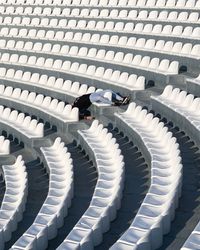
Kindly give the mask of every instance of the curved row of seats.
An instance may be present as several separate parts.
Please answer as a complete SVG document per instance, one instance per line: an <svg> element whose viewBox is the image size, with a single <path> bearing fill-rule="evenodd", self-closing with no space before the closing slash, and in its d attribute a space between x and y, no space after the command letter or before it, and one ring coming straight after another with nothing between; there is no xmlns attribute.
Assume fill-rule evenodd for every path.
<svg viewBox="0 0 200 250"><path fill-rule="evenodd" d="M95 87L91 86L90 87L86 84L81 84L78 82L73 82L69 80L65 80L62 78L53 76L49 76L45 74L40 73L31 73L30 71L16 70L12 68L7 69L3 67L0 67L0 79L6 84L5 80L8 80L10 85L12 81L13 82L13 86L19 85L22 89L26 88L31 90L36 89L37 92L41 92L41 90L46 90L42 92L44 95L47 91L48 90L52 90L52 92L55 92L60 94L64 94L66 98L65 100L67 101L67 95L74 96L72 97L77 97L86 94L92 93L96 91Z"/></svg>
<svg viewBox="0 0 200 250"><path fill-rule="evenodd" d="M193 0L177 0L179 1L173 0L157 0L159 1L153 0L72 0L20 0L1 0L1 4L8 4L8 5L12 4L35 5L67 5L78 6L80 5L85 6L89 5L90 6L107 6L111 7L115 6L122 7L146 7L171 8L196 8L200 6L200 1L198 0L197 1Z"/></svg>
<svg viewBox="0 0 200 250"><path fill-rule="evenodd" d="M192 58L197 59L200 54L200 44L196 44L179 42L159 40L142 38L121 36L113 35L114 36L106 35L95 34L76 32L78 33L68 32L67 31L68 35L66 37L66 42L72 42L71 48L69 45L62 45L58 43L53 43L55 38L53 38L51 42L40 42L17 40L12 39L8 40L2 39L0 41L0 49L24 50L37 52L48 53L59 55L73 55L84 56L89 54L93 51L91 57L97 56L97 48L87 48L86 45L93 45L94 47L103 46L110 48L111 47L120 47L120 49L132 49L138 51L143 51L154 52L163 54L171 54L179 56L186 56ZM113 50L105 50L105 59L110 60L114 59L116 54ZM80 48L72 46L74 43L78 43L83 46L86 46ZM72 47L77 50L75 54L72 50ZM128 57L133 58L131 55ZM58 39L55 40L61 40L60 38ZM64 31L63 34L64 37Z"/></svg>
<svg viewBox="0 0 200 250"><path fill-rule="evenodd" d="M42 147L41 149L49 174L49 187L48 194L44 202L33 223L14 244L11 249L26 249L39 250L46 249L48 245L48 240L52 239L56 237L58 228L62 226L64 222L64 218L67 214L68 208L71 204L71 200L73 196L73 166L71 156L64 144L59 137L55 139L54 144L50 147Z"/></svg>
<svg viewBox="0 0 200 250"><path fill-rule="evenodd" d="M189 236L184 244L181 248L181 250L189 250L198 249L200 244L200 222L199 222Z"/></svg>
<svg viewBox="0 0 200 250"><path fill-rule="evenodd" d="M151 167L151 182L150 187L131 225L128 229L117 241L111 248L112 250L119 249L145 249L147 250L159 248L162 244L163 234L169 233L170 229L170 223L174 218L176 209L178 205L178 200L181 194L182 178L182 168L179 145L171 132L165 127L163 122L159 122L159 119L154 117L153 114L148 112L140 106L136 106L136 103L131 103L126 111L122 113L116 114L117 124L123 124L123 129L140 141L140 145L144 145L147 156L148 154Z"/></svg>
<svg viewBox="0 0 200 250"><path fill-rule="evenodd" d="M134 25L134 23L132 22L125 23L121 22L114 23L113 21L99 21L97 22L93 20L92 21L80 20L78 21L74 19L66 20L68 19L60 19L62 20L55 19L49 24L50 20L48 18L42 19L40 25L36 25L37 29L38 27L45 28L40 30L34 29L34 23L31 23L31 18L25 17L22 19L20 24L13 23L14 18L13 20L10 16L2 26L0 30L0 36L6 36L15 37L26 36L30 38L45 39L53 39L56 34L56 30L60 29L73 30L97 31L106 32L120 33L124 34L129 33L144 35L153 37L156 36L166 36L177 37L185 39L199 39L200 35L200 27L186 26L179 25L173 26L169 24L164 25L160 24L144 23L141 22ZM10 26L16 25L17 27L10 29L4 26ZM49 27L52 29L45 30ZM59 35L63 33L58 33Z"/></svg>
<svg viewBox="0 0 200 250"><path fill-rule="evenodd" d="M3 174L5 181L6 190L3 199L0 209L0 248L4 250L4 244L11 239L11 233L17 229L17 223L22 220L23 213L25 209L25 207L27 196L28 187L27 180L27 174L25 165L21 155L19 155L16 160L16 162L12 165L2 165Z"/></svg>
<svg viewBox="0 0 200 250"><path fill-rule="evenodd" d="M88 208L73 228L64 241L57 249L93 249L93 247L101 243L103 233L109 230L110 222L116 218L116 211L120 208L121 202L124 179L124 164L123 157L115 138L113 138L111 133L98 122L96 119L92 124L89 129L79 131L79 143L89 150L93 156L93 160L96 162L96 166L98 173L98 178L92 198L92 199Z"/></svg>
<svg viewBox="0 0 200 250"><path fill-rule="evenodd" d="M57 16L61 17L88 18L102 18L131 20L138 21L142 19L147 20L157 21L188 22L199 22L199 12L194 12L188 13L187 11L181 12L166 10L158 11L160 10L155 10L151 11L143 10L119 9L121 10L115 9L104 9L98 10L100 9L83 8L85 9L79 8L64 8L64 9L57 7L51 7L53 8L48 7L44 8L40 7L21 7L23 6L18 7L10 6L8 7L4 6L0 6L0 14L7 15L18 15L29 16L33 15L53 17ZM41 20L38 18L33 18L31 22L35 21L37 25ZM20 17L14 19L20 24ZM2 15L1 18L0 23L2 23L4 18Z"/></svg>
<svg viewBox="0 0 200 250"><path fill-rule="evenodd" d="M105 49L97 49L93 47L89 49L86 47L71 46L62 45L65 46L65 53L64 55L69 57L69 59L74 57L79 59L94 60L94 65L96 61L98 61L114 65L118 65L130 68L137 68L155 72L155 73L166 74L178 74L179 67L179 63L176 61L171 61L167 59L160 59L156 57L144 56L138 54L134 55L131 53L117 52L110 50L106 51ZM21 50L24 52L28 51L32 52L33 43L28 42L24 45L28 45ZM19 54L15 54L10 57L9 61L16 63L19 59ZM33 50L38 53L45 53L42 46L40 47L37 43L37 49ZM2 62L7 61L5 58L5 55L2 54ZM52 54L49 51L48 54ZM62 57L63 53L62 51L61 55ZM57 52L56 55L60 55ZM200 45L199 48L200 51Z"/></svg>
<svg viewBox="0 0 200 250"><path fill-rule="evenodd" d="M45 44L38 42L34 43L30 41L26 42L25 42L22 40L17 41L13 40L10 40L6 41L5 39L1 39L0 41L1 43L0 48L2 49L6 48L7 49L20 50L18 51L23 50L28 51L28 50L32 51L39 52L42 50L43 53L48 53L64 55L68 53L69 49L69 46L67 45L62 45L62 46L59 44L52 45L51 43L43 43Z"/></svg>
<svg viewBox="0 0 200 250"><path fill-rule="evenodd" d="M36 119L33 119L29 116L27 116L23 113L19 112L16 110L12 110L9 108L0 105L0 118L1 118L0 122L18 131L22 134L23 134L28 138L36 138L43 137L44 133L44 125L43 123L39 123Z"/></svg>
<svg viewBox="0 0 200 250"><path fill-rule="evenodd" d="M24 105L25 105L27 109L29 107L38 109L40 112L44 112L50 116L56 117L56 119L58 119L64 122L73 122L78 121L78 109L76 108L72 108L72 106L68 104L67 105L62 101L57 100L59 99L52 98L49 96L45 96L41 94L37 94L36 92L30 92L27 90L23 90L19 88L14 88L10 86L5 87L7 86L1 84L0 87L0 99L8 100L9 101L13 102L13 106L15 106L15 102L23 106Z"/></svg>
<svg viewBox="0 0 200 250"><path fill-rule="evenodd" d="M181 91L181 89L177 88L173 88L172 84L167 86L166 86L163 92L160 96L151 96L152 105L154 109L155 110L169 119L170 119L180 126L180 128L184 129L191 137L192 138L198 142L200 142L200 132L199 134L200 129L199 125L200 119L200 98L195 98L195 96L191 94L189 94L185 91Z"/></svg>
<svg viewBox="0 0 200 250"><path fill-rule="evenodd" d="M118 70L114 70L110 68L98 67L94 65L80 64L82 63L66 61L58 59L47 58L41 57L22 55L15 54L3 53L0 58L1 64L6 65L13 65L13 64L25 67L27 66L35 68L41 68L46 69L52 71L56 71L66 73L72 75L88 78L88 82L95 78L98 81L106 82L108 84L115 85L132 90L139 90L144 89L145 85L145 78L142 76L138 76L135 74L130 74L127 72L122 72ZM169 61L166 61L166 65L168 66Z"/></svg>
<svg viewBox="0 0 200 250"><path fill-rule="evenodd" d="M2 155L6 155L10 154L10 140L6 139L4 136L0 136L0 156Z"/></svg>

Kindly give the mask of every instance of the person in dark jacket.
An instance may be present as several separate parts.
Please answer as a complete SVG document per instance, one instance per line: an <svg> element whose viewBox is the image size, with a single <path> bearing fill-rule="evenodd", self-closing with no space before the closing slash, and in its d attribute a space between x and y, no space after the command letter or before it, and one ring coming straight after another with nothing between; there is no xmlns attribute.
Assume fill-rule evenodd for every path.
<svg viewBox="0 0 200 250"><path fill-rule="evenodd" d="M92 93L83 95L75 99L74 104L73 102L72 107L77 107L79 110L79 115L80 119L87 119L89 120L93 118L88 110L88 109L94 102L105 104L117 106L124 105L128 104L130 100L130 97L126 96L124 97L117 93L111 90L101 90L103 91L99 91Z"/></svg>

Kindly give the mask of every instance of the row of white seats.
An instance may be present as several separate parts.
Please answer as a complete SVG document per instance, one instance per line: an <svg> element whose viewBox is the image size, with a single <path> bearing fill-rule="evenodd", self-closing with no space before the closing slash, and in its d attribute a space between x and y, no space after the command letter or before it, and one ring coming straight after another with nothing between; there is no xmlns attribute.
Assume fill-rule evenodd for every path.
<svg viewBox="0 0 200 250"><path fill-rule="evenodd" d="M69 104L66 105L63 101L59 101L58 99L52 98L49 96L45 96L41 94L37 94L36 92L30 92L27 90L23 90L19 88L14 88L10 86L6 86L2 84L0 84L0 99L8 100L22 105L30 106L30 107L35 108L53 117L62 121L63 122L73 122L78 121L79 117L78 110L78 108L74 108Z"/></svg>
<svg viewBox="0 0 200 250"><path fill-rule="evenodd" d="M56 18L41 18L21 17L23 18L19 17L5 16L7 17L0 17L0 25L12 25L31 26L44 27L51 28L49 27L58 28L76 29L74 28L83 29L94 29L99 30L103 29L108 30L120 31L129 32L133 31L135 26L133 22L129 22L125 24L123 21L115 23L114 21L100 21L90 20L90 21L82 19L80 20L74 19L70 19L62 18L64 19Z"/></svg>
<svg viewBox="0 0 200 250"><path fill-rule="evenodd" d="M112 21L104 22L106 21L99 21L97 22L94 20L87 22L86 20L82 20L78 21L74 19L69 20L65 19L57 20L59 19L52 19L50 27L49 22L49 18L45 18L40 21L40 26L36 25L38 27L58 28L75 29L79 30L82 29L86 31L89 30L101 31L108 32L135 33L143 34L147 35L172 36L184 38L190 38L192 39L200 37L200 27L185 26L178 25L174 26L169 24L165 25L160 24L140 23L134 24L133 22L129 22L125 24L123 22L119 22L115 23ZM60 39L60 34L63 34L63 32L49 29L48 31L35 29L34 28L34 23L31 23L31 18L26 17L21 20L24 22L19 25L26 27L28 24L29 29L25 28L16 28L2 27L0 30L0 36L22 37L41 39ZM13 23L14 18L8 17L6 25L16 25L16 23ZM41 25L43 21L46 25ZM67 39L66 32L64 38ZM33 30L29 28L33 26Z"/></svg>
<svg viewBox="0 0 200 250"><path fill-rule="evenodd" d="M10 154L10 140L6 139L4 136L0 136L0 155L6 155Z"/></svg>
<svg viewBox="0 0 200 250"><path fill-rule="evenodd" d="M200 6L200 1L198 0L163 0L111 0L1 0L0 3L9 5L14 4L18 5L20 4L25 5L23 4L30 5L64 5L80 6L78 5L85 6L97 6L102 7L100 6L105 6L114 7L112 6L121 7L143 7L170 8L196 8Z"/></svg>
<svg viewBox="0 0 200 250"><path fill-rule="evenodd" d="M1 105L0 106L0 122L5 124L10 127L17 130L23 134L27 137L31 139L32 138L36 138L43 137L44 135L44 125L43 123L39 123L36 119L33 119L29 116L25 116L25 114L16 110L12 110Z"/></svg>
<svg viewBox="0 0 200 250"><path fill-rule="evenodd" d="M2 168L5 181L6 189L1 206L0 211L0 218L1 222L0 225L0 248L4 250L4 244L11 239L11 233L17 229L17 223L22 220L23 213L25 209L25 206L27 197L28 185L26 168L22 159L22 155L19 155L16 160L16 162L12 165L3 165Z"/></svg>
<svg viewBox="0 0 200 250"><path fill-rule="evenodd" d="M171 21L178 22L182 21L187 22L199 22L199 12L193 12L189 13L185 11L184 12L170 11L165 10L161 11L155 10L151 11L145 10L131 10L123 9L125 10L111 9L101 9L81 8L64 8L64 9L57 7L51 7L53 8L48 7L44 8L40 7L23 7L21 6L16 8L13 6L5 7L7 6L0 6L0 13L7 15L21 15L25 16L26 15L31 16L29 15L49 16L69 17L100 18L112 18L129 20L129 19L133 20L134 19L138 20L139 19L158 21ZM32 24L34 20L37 24L41 23L39 18L32 18ZM21 18L19 17L14 19L17 20L17 23L20 23ZM3 23L3 17L0 18L0 23Z"/></svg>
<svg viewBox="0 0 200 250"><path fill-rule="evenodd" d="M70 80L65 80L62 78L57 78L54 76L49 76L44 74L36 73L32 73L29 71L18 70L12 69L8 69L1 67L0 68L0 78L3 80L10 80L24 84L27 89L29 85L33 86L37 86L42 88L47 89L61 93L70 95L76 97L86 94L92 93L96 91L95 87L91 86L91 87L85 84L81 84L78 82L73 82Z"/></svg>
<svg viewBox="0 0 200 250"><path fill-rule="evenodd" d="M58 250L73 249L91 250L95 246L101 243L103 233L109 230L110 222L116 218L116 211L120 208L124 179L124 166L123 157L115 138L113 138L111 133L98 122L98 120L94 120L90 128L86 130L78 131L80 135L90 148L94 155L95 160L98 173L98 178L90 205L61 245L57 248Z"/></svg>
<svg viewBox="0 0 200 250"><path fill-rule="evenodd" d="M95 44L95 46L101 45L106 46L106 45L110 46L135 49L138 50L148 50L163 53L170 53L180 55L186 55L190 57L196 57L200 56L200 44L197 44L177 42L160 40L150 39L131 37L112 35L114 36L106 35L95 34L76 32L78 33L68 32L65 40L73 43L74 42L84 45L85 43L90 44ZM0 39L0 49L25 50L30 50L38 52L64 55L71 52L70 51L71 46L67 45L53 44L49 42L47 43L35 42L27 41L28 42L17 40L19 41L11 40ZM60 36L59 41L64 37L64 31ZM87 48L81 49L84 53L87 49ZM114 56L114 52L110 52L110 54ZM78 56L80 52L81 52L80 57L83 53L79 50Z"/></svg>
<svg viewBox="0 0 200 250"><path fill-rule="evenodd" d="M200 55L200 44L196 44L179 42L160 40L132 37L113 35L102 34L94 33L94 34L78 32L67 32L66 40L71 42L93 44L97 45L99 44L105 46L107 45L110 46L135 49L144 50L151 50L149 51L155 50L155 52L166 53L180 54L187 55L192 57ZM63 47L56 44L51 47L49 43L43 45L43 51L52 51L52 53L61 53L62 55ZM15 43L13 40L9 40L6 45L6 41L2 39L2 47L12 47L17 46L15 47L23 48L22 41L20 41ZM42 47L38 41L37 47L35 43L32 47L33 50L38 50L39 48L38 46ZM30 41L29 44L23 43L25 48L26 44L30 47ZM58 34L63 36L61 37L64 38L64 31L63 34ZM55 39L60 40L57 35Z"/></svg>
<svg viewBox="0 0 200 250"><path fill-rule="evenodd" d="M159 248L162 244L163 234L169 233L170 229L170 223L174 218L175 210L178 205L178 199L181 195L182 175L182 167L179 146L173 134L165 127L163 122L159 122L158 118L153 116L153 114L148 112L140 106L136 106L136 103L131 103L126 111L115 115L120 123L121 123L136 135L144 145L150 157L151 169L151 182L150 187L131 225L128 229L117 241L110 249L114 250L125 249L140 249L151 250Z"/></svg>
<svg viewBox="0 0 200 250"><path fill-rule="evenodd" d="M101 61L114 64L119 64L124 66L133 67L137 67L147 69L148 71L152 71L160 73L169 74L178 74L179 65L178 61L171 61L167 59L152 58L149 56L134 55L131 53L126 54L122 52L117 52L110 50L107 51L104 49L97 50L96 48L92 48L88 49L87 47L83 47L73 46L63 45L63 47L59 49L62 50L61 55L63 55L63 50L65 50L65 56L76 57L80 58L93 60L97 61ZM46 48L49 43L45 44L39 43L39 42L34 44L34 46L32 42L26 42L21 50L26 50L31 52L33 51L42 53L42 54L46 52ZM14 54L10 60L13 62L17 62L19 58L18 54ZM13 43L11 44L14 49L15 41L12 39ZM15 49L19 52L19 47ZM8 47L12 50L11 46ZM0 49L1 47L3 45L0 45ZM61 54L57 52L56 54ZM199 49L200 51L200 44ZM44 47L44 52L43 50Z"/></svg>
<svg viewBox="0 0 200 250"><path fill-rule="evenodd" d="M61 142L61 138L55 138L54 144L50 147L42 147L41 150L45 160L47 164L49 175L49 187L48 194L44 202L33 223L14 244L10 249L23 249L42 250L47 249L48 241L56 237L58 228L62 227L64 222L64 218L68 212L68 208L71 204L71 200L73 196L73 168L72 159L70 154L65 146L64 142Z"/></svg>
<svg viewBox="0 0 200 250"><path fill-rule="evenodd" d="M110 63L115 64L119 64L125 66L134 67L142 69L143 68L149 71L153 71L158 73L171 74L178 74L179 65L178 61L171 61L167 59L151 58L150 56L134 55L132 53L128 53L126 54L122 52L117 52L110 50L107 51L104 49L97 50L96 48L91 48L89 49L85 47L83 47L73 46L69 48L69 52L65 55L73 56L77 56L79 58L83 57L84 58L93 59L96 61L101 61Z"/></svg>
<svg viewBox="0 0 200 250"><path fill-rule="evenodd" d="M200 104L200 98L195 98L195 96L191 94L189 94L185 91L182 91L178 88L173 88L173 86L169 85L167 86L166 86L163 92L160 96L151 96L151 98L154 104L159 106L165 114L168 113L170 118L173 114L173 120L177 121L180 126L181 127L185 126L184 129L189 132L188 133L192 135L193 139L199 139L199 134L200 126L199 128L200 116L200 108L199 110ZM189 124L190 126L187 125Z"/></svg>
<svg viewBox="0 0 200 250"><path fill-rule="evenodd" d="M200 243L200 222L199 222L194 229L187 239L184 244L181 248L181 250L192 250L199 249Z"/></svg>
<svg viewBox="0 0 200 250"><path fill-rule="evenodd" d="M3 49L10 49L19 51L20 50L28 50L37 52L48 53L56 54L65 55L69 52L69 47L68 45L64 45L56 44L52 45L51 43L45 43L37 42L35 43L30 41L26 42L19 40L20 41L10 40L0 39L0 48Z"/></svg>
<svg viewBox="0 0 200 250"><path fill-rule="evenodd" d="M59 59L55 60L51 58L38 57L34 56L21 55L15 54L3 53L0 57L1 63L8 64L13 64L23 66L28 66L46 69L50 70L59 71L70 74L83 76L94 79L102 81L112 85L116 85L132 90L141 90L145 88L145 78L142 76L138 76L134 74L130 74L126 72L122 72L118 70L114 70L110 68L98 67L94 65L81 64L77 62L63 61Z"/></svg>

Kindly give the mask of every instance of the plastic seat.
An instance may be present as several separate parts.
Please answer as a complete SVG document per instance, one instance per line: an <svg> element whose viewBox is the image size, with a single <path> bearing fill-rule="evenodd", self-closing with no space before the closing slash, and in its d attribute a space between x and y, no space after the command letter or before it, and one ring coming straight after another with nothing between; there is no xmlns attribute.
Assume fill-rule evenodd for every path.
<svg viewBox="0 0 200 250"><path fill-rule="evenodd" d="M96 24L96 23L93 19L91 22L90 20L87 24L87 27L85 28L90 29L94 29Z"/></svg>
<svg viewBox="0 0 200 250"><path fill-rule="evenodd" d="M3 53L1 57L1 61L6 62L8 62L10 57L10 54L8 53Z"/></svg>
<svg viewBox="0 0 200 250"><path fill-rule="evenodd" d="M64 16L68 16L70 13L70 8L64 8L62 11L62 15Z"/></svg>
<svg viewBox="0 0 200 250"><path fill-rule="evenodd" d="M116 45L118 43L119 37L116 35L114 35L110 37L109 44L114 45Z"/></svg>
<svg viewBox="0 0 200 250"><path fill-rule="evenodd" d="M36 37L39 38L44 38L45 36L46 31L44 30L39 30L37 33Z"/></svg>
<svg viewBox="0 0 200 250"><path fill-rule="evenodd" d="M26 25L30 25L31 20L30 17L23 17L21 21L21 25L26 26Z"/></svg>
<svg viewBox="0 0 200 250"><path fill-rule="evenodd" d="M137 18L140 19L147 19L148 12L145 10L141 10L138 14Z"/></svg>
<svg viewBox="0 0 200 250"><path fill-rule="evenodd" d="M183 31L182 36L191 36L192 35L193 29L191 26L186 26L188 27L185 27Z"/></svg>
<svg viewBox="0 0 200 250"><path fill-rule="evenodd" d="M143 23L137 23L134 28L134 32L142 32L144 25Z"/></svg>
<svg viewBox="0 0 200 250"><path fill-rule="evenodd" d="M112 18L117 18L119 14L119 11L116 9L112 9L110 12L109 17Z"/></svg>
<svg viewBox="0 0 200 250"><path fill-rule="evenodd" d="M164 45L163 50L166 51L170 52L172 50L174 43L171 41L167 41Z"/></svg>
<svg viewBox="0 0 200 250"><path fill-rule="evenodd" d="M195 6L195 1L193 0L189 1L187 1L185 5L186 8L194 8Z"/></svg>
<svg viewBox="0 0 200 250"><path fill-rule="evenodd" d="M200 28L199 27L195 27L197 28L194 28L192 33L192 37L200 37Z"/></svg>
<svg viewBox="0 0 200 250"><path fill-rule="evenodd" d="M3 27L2 29L1 27L1 32L0 32L2 36L7 36L9 32L9 29L7 27Z"/></svg>
<svg viewBox="0 0 200 250"><path fill-rule="evenodd" d="M166 25L163 27L162 34L169 35L172 33L172 27L173 29L172 25Z"/></svg>
<svg viewBox="0 0 200 250"><path fill-rule="evenodd" d="M33 42L26 42L24 45L24 50L32 50L33 48Z"/></svg>
<svg viewBox="0 0 200 250"><path fill-rule="evenodd" d="M54 18L50 20L49 25L51 27L57 27L58 23L58 19Z"/></svg>
<svg viewBox="0 0 200 250"><path fill-rule="evenodd" d="M48 26L49 24L49 18L42 18L40 22L40 26Z"/></svg>
<svg viewBox="0 0 200 250"><path fill-rule="evenodd" d="M27 37L34 38L35 38L37 33L36 29L30 29L28 32Z"/></svg>
<svg viewBox="0 0 200 250"><path fill-rule="evenodd" d="M12 22L12 18L10 17L5 17L4 20L4 25L10 25Z"/></svg>
<svg viewBox="0 0 200 250"><path fill-rule="evenodd" d="M126 32L132 32L134 28L134 24L130 22L126 23L123 30Z"/></svg>
<svg viewBox="0 0 200 250"><path fill-rule="evenodd" d="M40 23L40 19L38 18L34 18L32 19L30 24L33 26L38 26Z"/></svg>
<svg viewBox="0 0 200 250"><path fill-rule="evenodd" d="M35 9L34 7L34 12L32 12L36 15L41 15L42 13L42 8L40 7L36 7ZM31 13L26 13L29 14Z"/></svg>
<svg viewBox="0 0 200 250"><path fill-rule="evenodd" d="M9 59L10 63L14 63L14 64L18 62L19 57L18 54L12 54L10 57L10 61Z"/></svg>
<svg viewBox="0 0 200 250"><path fill-rule="evenodd" d="M44 15L48 16L51 15L51 11L52 12L51 8L47 7L45 8L44 8L41 14Z"/></svg>
<svg viewBox="0 0 200 250"><path fill-rule="evenodd" d="M27 36L28 32L28 30L26 29L20 29L18 32L18 36L20 37Z"/></svg>
<svg viewBox="0 0 200 250"><path fill-rule="evenodd" d="M31 65L35 65L36 64L36 60L37 60L36 56L30 56L28 59L27 64Z"/></svg>
<svg viewBox="0 0 200 250"><path fill-rule="evenodd" d="M76 20L69 20L67 24L67 27L70 28L75 28L76 26L76 22L77 24Z"/></svg>
<svg viewBox="0 0 200 250"><path fill-rule="evenodd" d="M28 60L28 56L26 55L21 55L19 58L18 63L21 64L26 64Z"/></svg>
<svg viewBox="0 0 200 250"><path fill-rule="evenodd" d="M73 39L75 41L81 41L82 35L82 33L80 32L76 33L75 32Z"/></svg>
<svg viewBox="0 0 200 250"><path fill-rule="evenodd" d="M35 65L38 67L43 67L45 62L45 58L44 57L41 57L37 58Z"/></svg>
<svg viewBox="0 0 200 250"><path fill-rule="evenodd" d="M123 31L124 25L124 23L122 22L117 22L114 27L114 30L117 31Z"/></svg>
<svg viewBox="0 0 200 250"><path fill-rule="evenodd" d="M91 37L90 42L97 43L98 43L100 39L100 35L98 34L93 34Z"/></svg>
<svg viewBox="0 0 200 250"><path fill-rule="evenodd" d="M6 45L7 48L9 49L13 49L15 46L15 40L9 40ZM3 44L0 45L6 44L5 43L5 40L2 41ZM4 46L2 48L6 46L4 45Z"/></svg>
<svg viewBox="0 0 200 250"><path fill-rule="evenodd" d="M138 13L137 10L130 10L128 14L128 17L129 19L133 19L137 18Z"/></svg>
<svg viewBox="0 0 200 250"><path fill-rule="evenodd" d="M21 17L14 17L13 19L13 23L16 25L20 25L21 21Z"/></svg>
<svg viewBox="0 0 200 250"><path fill-rule="evenodd" d="M61 13L61 8L56 7L56 8L53 9L52 14L52 15L59 16Z"/></svg>
<svg viewBox="0 0 200 250"><path fill-rule="evenodd" d="M89 9L85 8L87 9L82 9L80 12L79 16L82 17L88 17L89 15Z"/></svg>
<svg viewBox="0 0 200 250"><path fill-rule="evenodd" d="M181 26L175 26L173 29L172 34L173 34L177 36L181 35L183 31L183 27Z"/></svg>
<svg viewBox="0 0 200 250"><path fill-rule="evenodd" d="M169 60L165 59L163 59L160 63L159 67L157 68L161 71L167 71L169 67Z"/></svg>
<svg viewBox="0 0 200 250"><path fill-rule="evenodd" d="M0 69L1 69L0 74L1 77L4 77L6 74L6 68L2 67Z"/></svg>

